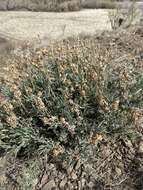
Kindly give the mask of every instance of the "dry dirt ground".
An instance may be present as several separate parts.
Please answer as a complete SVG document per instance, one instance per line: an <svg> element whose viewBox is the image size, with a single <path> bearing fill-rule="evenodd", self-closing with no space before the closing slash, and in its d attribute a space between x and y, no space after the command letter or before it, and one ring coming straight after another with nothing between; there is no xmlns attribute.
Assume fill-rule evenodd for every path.
<svg viewBox="0 0 143 190"><path fill-rule="evenodd" d="M108 17L108 10L96 10L92 9L94 10L83 10L79 12L58 13L40 12L0 12L0 37L2 38L18 40L23 41L32 41L39 40L39 38L43 41L45 42L45 39L52 40L59 39L80 34L80 33L89 34L94 34L100 31L107 30L111 30L111 26ZM47 44L47 40L46 41Z"/></svg>

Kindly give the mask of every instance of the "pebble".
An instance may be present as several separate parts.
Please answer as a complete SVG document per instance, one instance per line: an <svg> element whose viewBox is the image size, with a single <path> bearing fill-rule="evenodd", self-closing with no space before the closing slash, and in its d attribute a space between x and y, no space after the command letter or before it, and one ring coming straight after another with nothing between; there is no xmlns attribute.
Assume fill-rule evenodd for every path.
<svg viewBox="0 0 143 190"><path fill-rule="evenodd" d="M115 170L118 176L120 176L122 173L121 169L117 167L116 166Z"/></svg>
<svg viewBox="0 0 143 190"><path fill-rule="evenodd" d="M85 185L86 181L83 177L83 179L81 179L81 187L83 188Z"/></svg>

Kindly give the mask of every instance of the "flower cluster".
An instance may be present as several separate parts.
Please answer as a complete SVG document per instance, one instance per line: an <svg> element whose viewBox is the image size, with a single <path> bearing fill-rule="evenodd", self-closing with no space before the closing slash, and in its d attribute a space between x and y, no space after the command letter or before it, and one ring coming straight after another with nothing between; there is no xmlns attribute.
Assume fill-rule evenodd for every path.
<svg viewBox="0 0 143 190"><path fill-rule="evenodd" d="M7 125L13 128L15 128L17 125L17 118L14 112L14 108L12 104L10 102L6 101L4 103L3 101L2 108L4 116L3 121L6 122Z"/></svg>

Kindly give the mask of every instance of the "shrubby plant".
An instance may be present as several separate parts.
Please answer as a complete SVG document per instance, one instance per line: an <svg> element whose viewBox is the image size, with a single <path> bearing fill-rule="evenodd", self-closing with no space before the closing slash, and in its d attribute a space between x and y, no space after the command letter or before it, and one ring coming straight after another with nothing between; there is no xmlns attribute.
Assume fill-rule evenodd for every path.
<svg viewBox="0 0 143 190"><path fill-rule="evenodd" d="M1 147L8 151L14 150L17 156L29 156L34 153L41 153L47 152L51 155L57 156L64 153L67 149L75 149L85 142L93 142L88 138L92 138L91 134L98 138L103 135L110 135L117 136L124 135L130 136L135 125L137 112L143 107L143 75L141 69L136 68L133 62L125 62L128 60L117 61L116 65L112 64L117 60L113 60L108 48L102 46L93 44L93 39L84 39L78 39L74 41L66 41L52 46L48 49L39 49L38 48L29 65L29 75L17 86L8 87L8 85L1 87L0 119L1 136Z"/></svg>

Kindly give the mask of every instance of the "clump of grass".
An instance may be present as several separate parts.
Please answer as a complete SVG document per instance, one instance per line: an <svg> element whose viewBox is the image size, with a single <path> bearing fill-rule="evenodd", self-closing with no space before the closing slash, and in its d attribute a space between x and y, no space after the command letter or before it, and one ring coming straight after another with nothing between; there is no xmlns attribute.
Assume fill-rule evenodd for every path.
<svg viewBox="0 0 143 190"><path fill-rule="evenodd" d="M41 154L45 152L56 156L63 153L69 149L77 149L84 140L88 139L91 134L110 135L116 136L123 135L131 136L135 119L131 116L136 114L136 110L142 108L143 104L143 77L142 70L137 68L135 64L126 59L113 60L108 48L102 46L93 44L93 39L78 39L73 42L65 41L59 45L53 46L49 49L40 49L36 51L36 55L31 60L29 71L29 75L17 86L1 86L0 122L1 138L1 147L8 151L14 150L17 157L29 156L34 153ZM112 64L116 62L116 65Z"/></svg>

